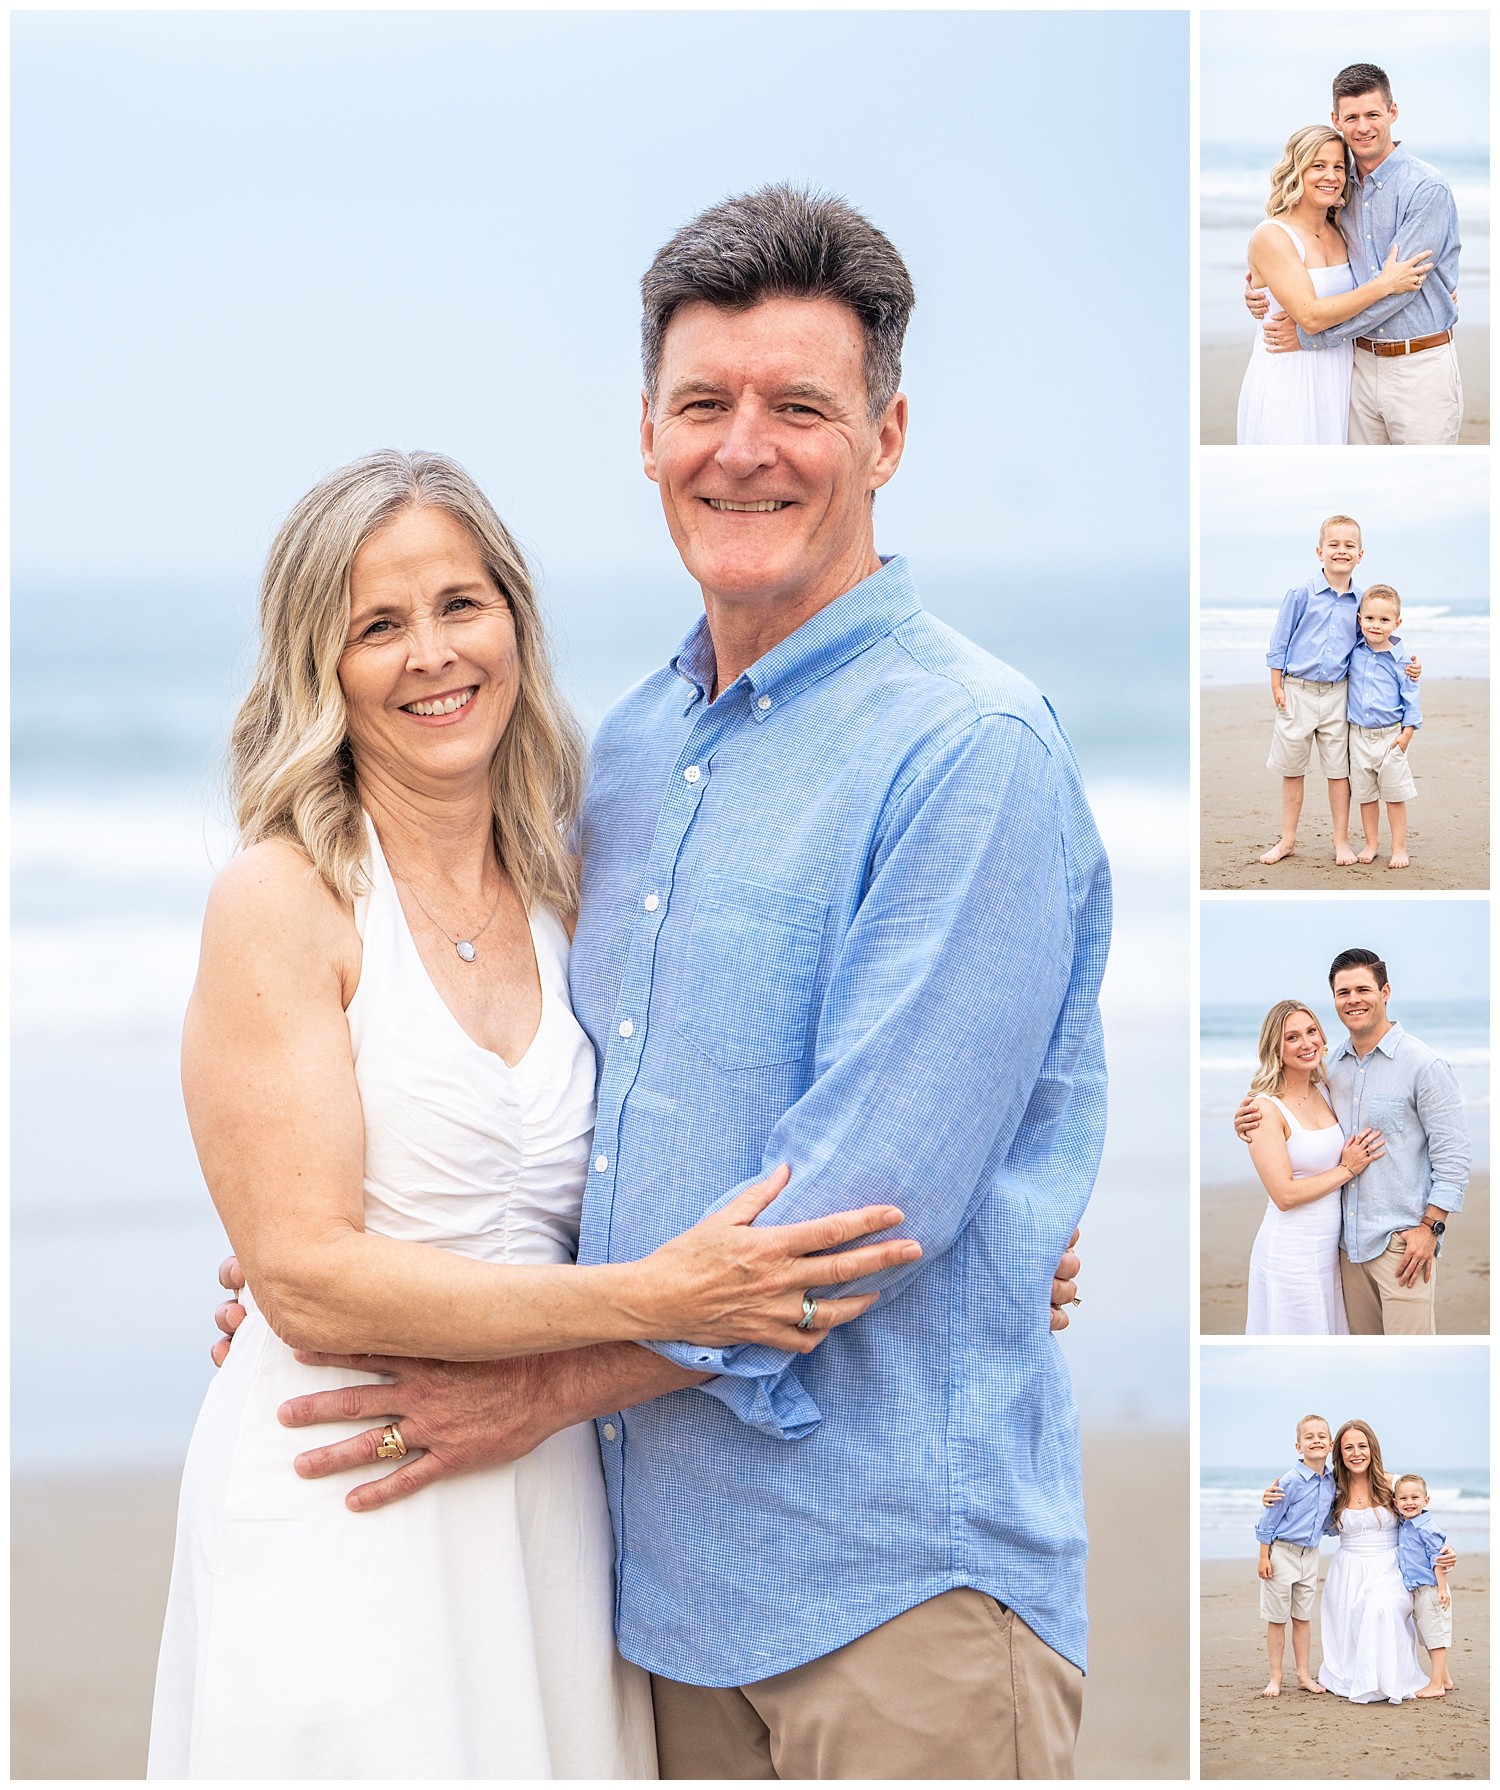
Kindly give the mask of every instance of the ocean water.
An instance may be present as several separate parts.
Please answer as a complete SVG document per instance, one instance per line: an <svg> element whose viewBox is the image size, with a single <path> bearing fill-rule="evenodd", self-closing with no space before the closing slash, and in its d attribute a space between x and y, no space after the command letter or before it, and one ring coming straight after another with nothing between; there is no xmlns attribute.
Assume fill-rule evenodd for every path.
<svg viewBox="0 0 1500 1790"><path fill-rule="evenodd" d="M248 607L222 592L91 593L19 590L15 597L13 869L13 1461L19 1471L96 1470L105 1432L112 1465L170 1465L180 1460L208 1380L217 1266L228 1247L199 1172L181 1103L177 1062L181 1015L195 975L203 898L233 848L216 777L223 734L248 668ZM1185 653L1162 654L1162 634L1185 638L1186 580L1154 573L1133 584L1132 625L1112 631L1116 596L1051 585L1046 609L1031 600L1031 585L959 578L924 585L928 606L1042 683L1074 736L1117 876L1117 928L1104 1002L1117 1112L1084 1236L1084 1302L1064 1340L1088 1423L1187 1425L1187 1128L1169 1119L1187 1079ZM563 687L590 726L620 691L667 658L696 613L691 588L619 587L573 580L550 591ZM1143 1301L1130 1269L1130 1241L1144 1230L1182 1239L1179 1264ZM48 695L48 655L65 617L74 701L65 717ZM1162 625L1137 627L1147 603Z"/></svg>
<svg viewBox="0 0 1500 1790"><path fill-rule="evenodd" d="M1255 1558L1259 1550L1253 1529L1262 1511L1261 1494L1287 1468L1288 1462L1244 1468L1203 1468L1200 1478L1200 1557L1204 1559ZM1435 1527L1446 1533L1458 1555L1489 1553L1489 1472L1487 1468L1446 1468L1404 1462L1396 1471L1421 1471L1431 1491L1428 1512ZM1320 1550L1326 1555L1336 1551L1337 1540L1324 1537Z"/></svg>
<svg viewBox="0 0 1500 1790"><path fill-rule="evenodd" d="M1201 338L1204 344L1249 343L1253 326L1243 302L1246 244L1253 230L1264 221L1270 171L1280 159L1285 138L1251 145L1204 142L1200 155L1200 196ZM1458 292L1461 328L1488 328L1490 263L1489 240L1489 165L1487 155L1412 143L1411 152L1439 169L1451 183L1458 208L1462 246Z"/></svg>
<svg viewBox="0 0 1500 1790"><path fill-rule="evenodd" d="M1201 1179L1204 1186L1239 1184L1255 1179L1246 1151L1234 1133L1232 1115L1247 1091L1257 1063L1257 1041L1266 1010L1281 995L1272 994L1264 1006L1204 1004L1200 1014L1200 1119ZM1427 1002L1403 999L1392 1005L1390 1016L1448 1061L1458 1080L1474 1150L1474 1169L1488 1170L1489 1122L1489 1009L1487 1000ZM1318 1016L1332 1038L1343 1038L1330 996Z"/></svg>
<svg viewBox="0 0 1500 1790"><path fill-rule="evenodd" d="M1403 608L1400 645L1420 657L1424 679L1488 679L1490 658L1490 621L1488 592L1481 589L1457 592L1442 604L1409 604ZM1205 686L1270 684L1265 658L1278 607L1249 601L1239 604L1221 604L1200 609L1200 682Z"/></svg>

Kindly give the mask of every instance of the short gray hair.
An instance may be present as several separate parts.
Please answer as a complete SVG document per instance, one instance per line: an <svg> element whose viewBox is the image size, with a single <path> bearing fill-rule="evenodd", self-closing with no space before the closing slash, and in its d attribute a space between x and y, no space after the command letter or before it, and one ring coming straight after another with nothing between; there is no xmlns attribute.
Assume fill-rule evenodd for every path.
<svg viewBox="0 0 1500 1790"><path fill-rule="evenodd" d="M891 241L859 212L837 196L783 183L727 199L687 223L659 251L643 279L642 361L647 399L654 412L665 335L676 309L685 303L704 302L736 312L774 297L827 298L843 303L858 316L864 335L863 366L871 420L878 420L900 386L902 345L915 294L909 273Z"/></svg>

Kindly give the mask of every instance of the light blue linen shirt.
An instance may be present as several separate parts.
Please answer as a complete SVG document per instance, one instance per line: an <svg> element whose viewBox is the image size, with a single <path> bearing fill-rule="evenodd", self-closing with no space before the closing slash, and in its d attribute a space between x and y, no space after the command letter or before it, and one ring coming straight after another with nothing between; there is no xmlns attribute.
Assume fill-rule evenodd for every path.
<svg viewBox="0 0 1500 1790"><path fill-rule="evenodd" d="M1447 1544L1446 1534L1432 1527L1427 1513L1423 1512L1412 1519L1399 1519L1397 1552L1404 1588L1411 1590L1423 1585L1437 1585L1434 1562Z"/></svg>
<svg viewBox="0 0 1500 1790"><path fill-rule="evenodd" d="M1370 1126L1380 1129L1385 1153L1344 1186L1342 1246L1351 1263L1369 1262L1385 1252L1395 1232L1416 1227L1429 1203L1449 1213L1462 1210L1472 1155L1459 1088L1450 1066L1395 1023L1362 1061L1347 1038L1332 1051L1327 1066L1330 1096L1346 1137Z"/></svg>
<svg viewBox="0 0 1500 1790"><path fill-rule="evenodd" d="M1452 296L1459 279L1460 237L1456 201L1445 176L1398 145L1369 176L1352 180L1348 202L1338 219L1348 246L1356 287L1377 277L1393 244L1398 244L1401 259L1408 260L1424 249L1431 252L1431 272L1417 292L1393 294L1374 303L1351 319L1313 335L1297 329L1303 348L1318 349L1362 337L1399 342L1436 334L1455 326L1458 312Z"/></svg>
<svg viewBox="0 0 1500 1790"><path fill-rule="evenodd" d="M1348 675L1347 718L1349 723L1364 728L1380 728L1396 725L1420 728L1422 723L1418 686L1407 676L1404 668L1412 662L1412 654L1397 651L1400 636L1391 635L1389 651L1375 652L1362 637L1357 640L1351 655Z"/></svg>
<svg viewBox="0 0 1500 1790"><path fill-rule="evenodd" d="M1279 1539L1298 1546L1316 1546L1325 1531L1336 1491L1333 1471L1326 1465L1321 1475L1300 1462L1277 1481L1284 1494L1282 1501L1265 1507L1255 1529L1257 1540L1267 1544Z"/></svg>
<svg viewBox="0 0 1500 1790"><path fill-rule="evenodd" d="M1347 677L1350 658L1358 635L1357 607L1363 591L1352 583L1349 593L1336 593L1321 573L1286 593L1281 603L1266 657L1267 667L1283 671L1283 675L1321 683L1337 683Z"/></svg>
<svg viewBox="0 0 1500 1790"><path fill-rule="evenodd" d="M1085 1665L1085 1548L1077 1416L1062 1350L1050 1330L1050 1280L1092 1189L1104 1135L1105 1074L1097 997L1110 935L1110 875L1070 747L1049 705L1025 679L925 613L899 557L807 621L710 702L713 644L701 621L671 664L630 691L601 724L580 827L584 890L570 973L574 1004L601 1062L594 1152L582 1211L579 1261L637 1260L785 1161L793 1177L764 1220L785 1222L890 1200L925 1257L879 1277L880 1303L804 1357L764 1346L652 1345L673 1360L720 1376L599 1422L606 1486L617 1542L617 1636L625 1657L675 1680L716 1687L750 1683L822 1656L947 1589L972 1585L1014 1609L1047 1644Z"/></svg>

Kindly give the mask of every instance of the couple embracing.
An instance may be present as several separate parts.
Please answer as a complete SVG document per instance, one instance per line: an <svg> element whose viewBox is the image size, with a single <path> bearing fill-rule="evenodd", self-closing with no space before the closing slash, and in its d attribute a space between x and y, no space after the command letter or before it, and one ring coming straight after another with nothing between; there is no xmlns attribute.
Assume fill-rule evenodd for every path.
<svg viewBox="0 0 1500 1790"><path fill-rule="evenodd" d="M1242 445L1456 445L1462 420L1463 401L1455 339L1460 242L1456 202L1447 180L1392 137L1399 114L1386 73L1375 64L1357 63L1342 70L1333 80L1331 124L1306 126L1293 133L1272 174L1266 221L1250 237L1246 305L1263 326L1257 333L1239 399L1237 442Z"/></svg>
<svg viewBox="0 0 1500 1790"><path fill-rule="evenodd" d="M844 202L777 186L711 208L665 245L644 278L642 455L706 611L671 661L620 700L588 753L554 686L528 567L485 495L445 456L379 452L327 476L293 510L273 544L262 587L260 665L234 728L230 766L243 848L214 884L184 1042L184 1090L201 1163L235 1251L212 1384L187 1459L149 1774L175 1778L1070 1778L1082 1696L1085 1548L1076 1408L1057 1341L1079 1264L1070 1251L1103 1145L1105 1078L1097 998L1109 931L1109 872L1066 737L1029 683L924 613L906 562L875 553L872 498L898 469L908 417L899 364L913 287L891 242Z"/></svg>
<svg viewBox="0 0 1500 1790"><path fill-rule="evenodd" d="M1387 1014L1392 995L1385 963L1373 951L1355 948L1338 954L1328 973L1334 1006L1349 1035L1332 1050L1310 1005L1281 1000L1268 1012L1259 1037L1259 1066L1234 1122L1269 1197L1250 1260L1246 1335L1435 1335L1436 1267L1449 1217L1462 1208L1472 1158L1460 1091L1450 1066Z"/></svg>

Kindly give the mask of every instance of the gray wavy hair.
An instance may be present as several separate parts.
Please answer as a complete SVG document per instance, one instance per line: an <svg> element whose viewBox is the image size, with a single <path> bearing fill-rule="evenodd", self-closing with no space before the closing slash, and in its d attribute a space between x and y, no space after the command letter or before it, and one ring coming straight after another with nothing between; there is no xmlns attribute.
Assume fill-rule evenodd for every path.
<svg viewBox="0 0 1500 1790"><path fill-rule="evenodd" d="M900 386L902 345L916 295L906 266L888 238L842 198L782 182L722 201L685 225L658 252L643 279L642 363L647 400L654 414L665 334L675 312L683 304L701 301L735 312L774 297L831 298L848 306L860 320L864 335L864 371L871 421L878 421Z"/></svg>
<svg viewBox="0 0 1500 1790"><path fill-rule="evenodd" d="M369 454L327 475L298 502L278 531L267 560L260 589L258 662L252 684L235 717L229 747L229 787L242 848L276 837L300 846L329 887L347 902L364 890L368 846L338 669L348 634L351 566L361 546L404 511L424 507L442 508L464 526L512 612L520 672L516 706L493 758L490 774L496 852L529 908L542 899L567 912L577 906L577 870L565 844L579 804L584 762L583 734L556 688L541 617L524 556L481 490L462 466L441 454L387 450Z"/></svg>

